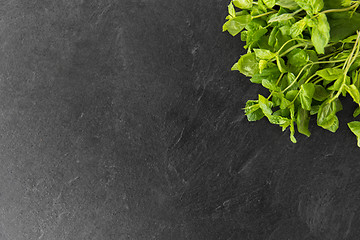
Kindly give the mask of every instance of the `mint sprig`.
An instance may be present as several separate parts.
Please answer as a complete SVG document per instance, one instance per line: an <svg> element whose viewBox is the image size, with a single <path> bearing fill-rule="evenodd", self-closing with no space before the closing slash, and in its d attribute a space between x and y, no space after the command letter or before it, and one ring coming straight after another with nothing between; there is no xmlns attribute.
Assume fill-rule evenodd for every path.
<svg viewBox="0 0 360 240"><path fill-rule="evenodd" d="M234 36L240 34L242 41L247 42L244 47L248 51L231 68L250 78L251 82L261 85L270 91L267 97L259 94L257 99L248 101L244 109L249 121L256 121L266 117L270 123L279 125L283 131L289 128L291 141L295 143L295 125L298 132L309 137L310 133L308 128L311 115L316 115L317 125L332 132L336 131L340 125L336 114L343 109L339 96L350 96L359 107L354 111L354 117L360 115L360 15L357 11L360 5L360 0L232 0L228 6L228 13L227 20L223 26L223 31L227 31ZM358 139L358 144L360 148L360 122L354 121L347 124Z"/></svg>

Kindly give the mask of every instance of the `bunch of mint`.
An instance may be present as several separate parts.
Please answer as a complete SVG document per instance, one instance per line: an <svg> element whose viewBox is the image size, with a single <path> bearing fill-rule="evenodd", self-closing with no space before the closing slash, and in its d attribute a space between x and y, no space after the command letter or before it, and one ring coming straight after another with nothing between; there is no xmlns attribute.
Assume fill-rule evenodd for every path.
<svg viewBox="0 0 360 240"><path fill-rule="evenodd" d="M258 99L247 101L244 111L249 121L256 121L266 117L270 123L279 125L284 131L290 127L290 140L296 144L295 127L299 133L310 136L308 127L311 114L317 116L317 125L332 132L336 131L340 125L336 113L343 109L339 97L350 95L359 106L354 112L354 117L358 116L360 112L360 16L357 10L360 5L360 0L232 0L228 7L227 21L223 26L223 31L227 31L234 36L240 34L242 41L247 42L244 47L247 51L232 68L249 77L252 83L259 84L269 90L269 96L258 95ZM354 121L347 124L349 128L357 137L360 148L360 122Z"/></svg>

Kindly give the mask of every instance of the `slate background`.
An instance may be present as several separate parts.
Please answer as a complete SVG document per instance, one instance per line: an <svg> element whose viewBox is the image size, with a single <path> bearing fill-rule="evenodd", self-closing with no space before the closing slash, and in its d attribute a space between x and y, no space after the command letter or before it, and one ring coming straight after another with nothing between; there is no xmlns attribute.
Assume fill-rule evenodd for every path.
<svg viewBox="0 0 360 240"><path fill-rule="evenodd" d="M340 113L341 125L337 134L328 133L311 123L312 138L299 136L296 146L289 141L288 133L264 121L248 123L241 109L248 98L253 100L261 89L229 69L243 51L241 41L221 32L227 8L227 1L184 0L180 1L150 0L74 0L42 1L1 0L0 5L0 53L0 240L7 240L83 240L149 240L200 240L204 239L235 240L359 239L360 233L360 220L359 153L354 136L348 130L345 123L350 120L354 104L349 100L345 100L345 110Z"/></svg>

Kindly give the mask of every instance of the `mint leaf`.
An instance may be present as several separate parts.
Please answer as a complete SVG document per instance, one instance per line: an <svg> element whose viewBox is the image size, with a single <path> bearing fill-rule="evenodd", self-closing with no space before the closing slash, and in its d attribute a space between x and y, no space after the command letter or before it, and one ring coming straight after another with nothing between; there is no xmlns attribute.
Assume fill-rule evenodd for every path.
<svg viewBox="0 0 360 240"><path fill-rule="evenodd" d="M275 5L275 0L263 0L263 1L266 6L266 7L271 8L273 8Z"/></svg>
<svg viewBox="0 0 360 240"><path fill-rule="evenodd" d="M265 116L264 115L261 109L260 110L260 105L259 105L257 100L250 100L246 102L245 113L247 117L248 121L256 121L261 119Z"/></svg>
<svg viewBox="0 0 360 240"><path fill-rule="evenodd" d="M344 74L344 71L341 69L327 68L316 71L316 74L326 80L331 81L337 80L340 77Z"/></svg>
<svg viewBox="0 0 360 240"><path fill-rule="evenodd" d="M354 111L353 116L354 118L360 115L360 107L359 107Z"/></svg>
<svg viewBox="0 0 360 240"><path fill-rule="evenodd" d="M308 137L310 137L311 134L308 128L309 124L310 116L310 112L300 107L298 110L296 121L297 128L299 133L301 133L307 136Z"/></svg>
<svg viewBox="0 0 360 240"><path fill-rule="evenodd" d="M318 14L323 8L324 6L324 4L323 0L295 0L296 3L310 15Z"/></svg>
<svg viewBox="0 0 360 240"><path fill-rule="evenodd" d="M231 18L231 19L226 22L223 26L223 32L226 31L227 31L233 36L235 36L242 31L245 27L251 20L251 17L248 13L247 15L243 15Z"/></svg>
<svg viewBox="0 0 360 240"><path fill-rule="evenodd" d="M302 85L301 84L300 96L300 100L302 108L309 111L311 110L311 107L312 99L314 95L315 91L315 87L313 83L307 83Z"/></svg>
<svg viewBox="0 0 360 240"><path fill-rule="evenodd" d="M270 117L272 115L272 111L271 106L272 108L272 103L264 97L263 96L259 94L259 101L258 99L260 107L262 110L265 116Z"/></svg>
<svg viewBox="0 0 360 240"><path fill-rule="evenodd" d="M359 89L354 85L346 85L345 87L346 91L350 94L356 104L357 103L360 107L360 96Z"/></svg>
<svg viewBox="0 0 360 240"><path fill-rule="evenodd" d="M252 7L252 0L233 0L232 3L237 7L241 9L251 9Z"/></svg>
<svg viewBox="0 0 360 240"><path fill-rule="evenodd" d="M355 121L348 123L348 126L350 130L354 133L357 138L358 145L360 148L360 122L356 121Z"/></svg>
<svg viewBox="0 0 360 240"><path fill-rule="evenodd" d="M360 40L360 13L356 11L360 5L356 0L233 0L228 6L228 15L222 29L234 36L241 34L241 40L246 42L244 48L248 50L231 68L250 78L251 83L261 84L269 94L258 95L258 100L249 100L244 109L249 122L261 119L265 116L270 123L279 125L284 130L290 127L290 140L295 143L295 124L299 133L310 136L309 121L311 115L316 115L317 125L334 133L339 127L339 120L336 114L343 108L339 97L351 97L359 106L353 113L354 117L360 115Z"/></svg>
<svg viewBox="0 0 360 240"><path fill-rule="evenodd" d="M276 5L278 5L284 8L286 8L292 10L293 10L299 7L299 5L293 0L277 0L276 3Z"/></svg>
<svg viewBox="0 0 360 240"><path fill-rule="evenodd" d="M289 19L294 19L294 18L292 14L285 13L287 14L283 14L278 16L271 17L268 22L269 23L284 21L291 20Z"/></svg>
<svg viewBox="0 0 360 240"><path fill-rule="evenodd" d="M315 85L315 93L314 91L313 99L317 100L318 101L323 101L327 99L330 95L330 94L323 86L319 85Z"/></svg>
<svg viewBox="0 0 360 240"><path fill-rule="evenodd" d="M265 68L261 73L257 73L249 80L253 83L261 84L263 80L268 80L272 82L276 82L279 77L281 73L280 72L276 66L276 65L271 67Z"/></svg>
<svg viewBox="0 0 360 240"><path fill-rule="evenodd" d="M324 50L325 46L329 43L330 37L330 27L325 14L322 13L317 16L316 21L316 25L312 27L311 38L311 40L318 54L324 54Z"/></svg>
<svg viewBox="0 0 360 240"><path fill-rule="evenodd" d="M334 123L335 119L334 119L336 112L336 104L334 101L330 103L328 103L327 101L320 105L320 106L317 117L317 122L318 126L322 127L325 129L329 129Z"/></svg>
<svg viewBox="0 0 360 240"><path fill-rule="evenodd" d="M269 60L275 57L277 55L269 50L265 49L253 49L255 53L255 54L258 59Z"/></svg>
<svg viewBox="0 0 360 240"><path fill-rule="evenodd" d="M292 25L290 29L290 34L292 38L295 38L302 34L302 33L307 25L306 21L303 19L299 21Z"/></svg>
<svg viewBox="0 0 360 240"><path fill-rule="evenodd" d="M228 6L228 12L231 17L235 17L236 15L235 9L233 3L232 5L232 1Z"/></svg>
<svg viewBox="0 0 360 240"><path fill-rule="evenodd" d="M257 73L258 65L258 61L257 63L256 57L254 53L248 53L244 55L239 59L238 63L234 65L233 69L239 71L246 76L250 77ZM236 67L234 66L236 65Z"/></svg>

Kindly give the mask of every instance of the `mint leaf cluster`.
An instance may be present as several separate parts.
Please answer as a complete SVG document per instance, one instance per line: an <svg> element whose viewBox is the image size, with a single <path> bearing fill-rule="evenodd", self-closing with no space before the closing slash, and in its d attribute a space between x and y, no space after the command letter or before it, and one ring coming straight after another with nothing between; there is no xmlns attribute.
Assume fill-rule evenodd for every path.
<svg viewBox="0 0 360 240"><path fill-rule="evenodd" d="M237 71L250 78L251 83L260 84L270 92L266 97L259 94L257 99L247 101L244 111L249 121L256 121L266 117L269 122L280 126L283 131L290 128L290 140L296 144L295 131L310 137L309 124L310 118L313 114L317 120L317 125L332 132L336 132L340 124L336 114L343 109L339 97L350 96L359 107L354 111L354 118L360 114L360 14L357 10L360 5L360 0L232 0L228 6L228 15L222 30L228 32L233 36L240 35L242 41L246 43L244 47L248 51L233 65L232 70ZM360 121L348 122L349 129L356 135L360 148Z"/></svg>

